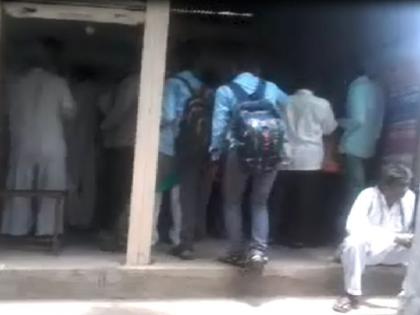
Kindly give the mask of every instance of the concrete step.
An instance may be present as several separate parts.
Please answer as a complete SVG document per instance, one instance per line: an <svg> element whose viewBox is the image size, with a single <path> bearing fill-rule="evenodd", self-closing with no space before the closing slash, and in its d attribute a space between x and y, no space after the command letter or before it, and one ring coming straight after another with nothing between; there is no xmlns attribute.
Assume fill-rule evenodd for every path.
<svg viewBox="0 0 420 315"><path fill-rule="evenodd" d="M294 251L281 248L274 248L271 254L272 260L262 276L254 276L245 274L236 269L217 263L214 258L218 256L208 247L203 246L198 252L200 259L190 262L182 262L174 259L160 251L154 255L156 262L152 265L140 268L127 268L121 265L124 256L106 256L102 253L89 251L67 250L59 257L48 256L34 253L20 252L11 258L11 253L2 253L4 266L0 271L0 299L139 299L143 300L160 299L175 299L242 298L251 297L256 298L281 297L334 297L342 292L342 274L340 265L331 261L333 249L318 249ZM377 267L368 269L364 281L366 294L377 296L395 296L399 291L404 274L402 268L388 267Z"/></svg>

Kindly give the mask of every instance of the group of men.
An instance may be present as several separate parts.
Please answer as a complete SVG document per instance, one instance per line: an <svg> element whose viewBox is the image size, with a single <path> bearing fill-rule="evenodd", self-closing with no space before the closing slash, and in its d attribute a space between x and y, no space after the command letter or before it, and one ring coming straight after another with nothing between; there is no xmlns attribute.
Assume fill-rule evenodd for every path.
<svg viewBox="0 0 420 315"><path fill-rule="evenodd" d="M330 104L325 100L316 96L308 89L301 89L289 98L277 85L260 78L259 57L251 47L238 45L225 47L222 52L217 53L190 47L182 51L195 52L185 59L194 61L193 65L186 63L183 70L170 76L166 83L163 100L160 138L154 236L153 241L157 242L157 225L161 203L162 191L170 191L171 208L173 227L170 233L171 239L175 246L173 254L184 259L193 259L193 243L197 229L196 225L205 218L205 211L210 192L212 177L217 169L223 167L223 206L225 229L229 243L226 255L221 258L222 261L241 265L249 255L265 261L268 241L269 217L266 204L279 169L287 170L291 175L287 185L291 184L294 177L301 177L293 187L304 190L302 186L308 187L311 178L318 178L324 163L324 137L333 133L337 126ZM237 121L242 112L241 103L264 100L276 111L267 115L280 122L273 129L277 128L278 134L268 132L267 137L279 139L278 147L279 155L276 164L261 170L256 169L256 165L247 169L242 161L248 153L246 146L247 139L238 139L237 129ZM203 102L211 109L205 113L208 127L205 131L209 134L201 139L196 137L194 145L179 141L182 136L183 125L191 107L190 101L200 97L203 91L210 91ZM250 202L252 227L250 244L245 247L242 223L242 207L245 191L251 180ZM307 226L301 222L296 222L296 243L302 242L302 235L310 237ZM260 160L256 164L270 160L264 155L271 154L261 149L248 159ZM308 201L297 208L303 213L298 218L303 218L308 215L307 206L311 204L310 198L302 198ZM192 147L203 147L203 151L190 154L186 153ZM253 122L258 122L260 118L256 116ZM257 134L257 130L247 132ZM261 112L267 108L260 108Z"/></svg>
<svg viewBox="0 0 420 315"><path fill-rule="evenodd" d="M262 79L260 73L256 56L250 54L244 49L241 54L236 51L235 58L229 60L231 67L224 66L231 71L218 86L211 101L212 110L209 149L209 157L193 160L177 168L177 136L190 99L195 97L206 83L200 75L199 66L195 70L178 73L168 80L165 89L162 115L158 186L167 178L172 178L172 185L167 185L166 189L171 190L174 221L179 236L172 237L175 247L171 253L183 259L194 259L194 222L198 216L202 216L205 203L199 201L201 184L206 181L201 170L223 167L223 209L228 245L220 261L237 266L264 265L268 260L267 254L269 218L267 202L278 171L287 174L289 180L281 182L285 185L296 183L293 188L300 192L300 200L293 210L300 213L294 217L306 219L295 222L292 241L296 247L307 246L316 233L310 219L317 214L309 213L321 170L335 170L333 133L339 125L345 130L339 145L339 152L345 155L348 210L343 216L346 221L346 236L340 248L340 258L343 265L346 295L338 300L333 309L344 313L357 307L362 293L361 280L366 266L380 264L406 264L413 236L415 196L409 188L412 177L411 171L401 163L387 163L383 168L377 185L367 187L367 161L375 156L377 143L381 134L384 114L384 97L379 84L373 74L360 72L349 88L346 107L348 115L337 123L328 101L315 95L309 88L301 89L289 96L273 83ZM258 98L263 99L278 109L285 126L280 157L275 168L256 169L244 164L242 155L250 153L243 149L246 143L237 140L236 120L243 106L249 106L243 99L252 103ZM251 234L250 241L246 243L242 223L242 205L246 187L250 182ZM260 162L264 160L264 156L258 156Z"/></svg>
<svg viewBox="0 0 420 315"><path fill-rule="evenodd" d="M181 71L169 75L164 90L161 120L153 241L155 245L159 240L157 226L163 194L168 192L173 225L169 235L174 246L170 253L182 259L194 259L194 241L203 234L207 208L214 176L222 170L223 212L228 245L219 261L237 266L263 267L268 261L269 225L268 199L278 172L283 175L282 185L290 185L299 195L291 210L296 218L289 236L294 247L309 246L317 231L312 221L316 213L310 212L315 199L321 171L335 169L333 135L339 124L344 130L339 151L345 155L349 213L346 226L347 235L340 249L346 293L334 307L337 311L345 312L357 307L362 293L361 278L366 266L382 263L389 264L406 263L413 236L415 197L409 186L413 175L408 168L398 163L387 164L382 171L378 185L366 188L366 162L375 155L376 145L381 133L384 113L383 93L373 75L360 72L349 88L346 118L337 123L329 101L315 95L310 81L301 83L304 88L289 96L275 84L262 78L259 64L260 56L250 47L241 44L224 46L220 49L200 48L190 43L179 57ZM138 75L136 71L98 98L82 96L84 80L72 93L66 81L56 74L50 59L30 66L19 80L12 81L9 88L11 145L10 166L7 185L9 189L42 189L67 190L69 181L75 185L70 201L80 214L73 214L73 223L85 225L93 219L93 213L81 220L87 208L93 209L95 192L94 159L95 126L99 121L91 104L96 102L104 116L100 125L107 154L106 173L108 177L102 195L106 196L99 208L110 209L111 214L100 220L100 227L110 231L115 230L118 217L127 216L131 176L130 172L135 133ZM8 202L2 216L2 234L25 235L33 231L40 236L53 234L53 200L39 199L35 212L29 199L17 198ZM251 214L251 234L248 242L243 228L242 207L248 185ZM73 93L80 108L67 153L65 123L77 115ZM67 154L74 160L69 166L71 181L67 180L66 163Z"/></svg>

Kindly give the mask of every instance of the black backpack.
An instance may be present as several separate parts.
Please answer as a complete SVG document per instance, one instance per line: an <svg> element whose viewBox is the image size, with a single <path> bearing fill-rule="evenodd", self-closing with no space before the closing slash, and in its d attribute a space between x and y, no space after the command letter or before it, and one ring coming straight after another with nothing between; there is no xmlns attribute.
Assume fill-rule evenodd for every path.
<svg viewBox="0 0 420 315"><path fill-rule="evenodd" d="M182 77L175 77L183 82L190 92L192 96L186 102L182 118L180 122L179 133L176 142L176 150L178 162L185 164L190 161L202 160L208 158L211 133L211 125L214 94L212 90L204 86L197 90L193 88L188 80Z"/></svg>
<svg viewBox="0 0 420 315"><path fill-rule="evenodd" d="M235 108L232 127L233 137L236 143L238 157L241 165L246 172L253 173L261 173L275 171L282 158L285 126L279 109L271 102L264 97L265 95L266 82L261 79L254 93L249 95L235 82L230 83L229 85L237 100L236 108Z"/></svg>

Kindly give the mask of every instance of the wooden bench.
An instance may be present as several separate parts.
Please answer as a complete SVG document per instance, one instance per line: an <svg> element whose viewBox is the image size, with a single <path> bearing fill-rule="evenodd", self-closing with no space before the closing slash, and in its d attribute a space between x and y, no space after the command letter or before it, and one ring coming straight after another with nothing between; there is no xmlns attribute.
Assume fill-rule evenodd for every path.
<svg viewBox="0 0 420 315"><path fill-rule="evenodd" d="M65 203L67 196L67 192L59 190L8 190L0 192L0 196L6 200L15 198L19 197L28 198L50 198L55 199L54 224L54 230L53 235L49 237L50 241L51 250L54 254L58 254L61 250L60 233L60 223L63 222L64 216L64 209Z"/></svg>

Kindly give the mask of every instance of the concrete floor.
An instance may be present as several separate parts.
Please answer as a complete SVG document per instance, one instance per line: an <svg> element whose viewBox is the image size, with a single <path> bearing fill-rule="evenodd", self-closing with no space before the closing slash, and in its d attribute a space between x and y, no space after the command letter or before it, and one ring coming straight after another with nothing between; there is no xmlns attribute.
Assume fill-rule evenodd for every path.
<svg viewBox="0 0 420 315"><path fill-rule="evenodd" d="M24 315L28 314L39 315L54 315L58 314L63 315L189 315L198 314L203 315L226 314L235 315L233 314L250 315L254 314L263 315L280 314L285 315L308 314L324 315L335 314L331 309L334 300L330 298L283 298L285 299L263 300L192 300L168 301L132 302L111 302L107 301L103 302L53 302L49 301L41 302L32 302L0 303L0 314L9 315ZM370 306L364 306L360 310L350 313L356 315L385 315L396 314L398 304L396 299L369 299Z"/></svg>

